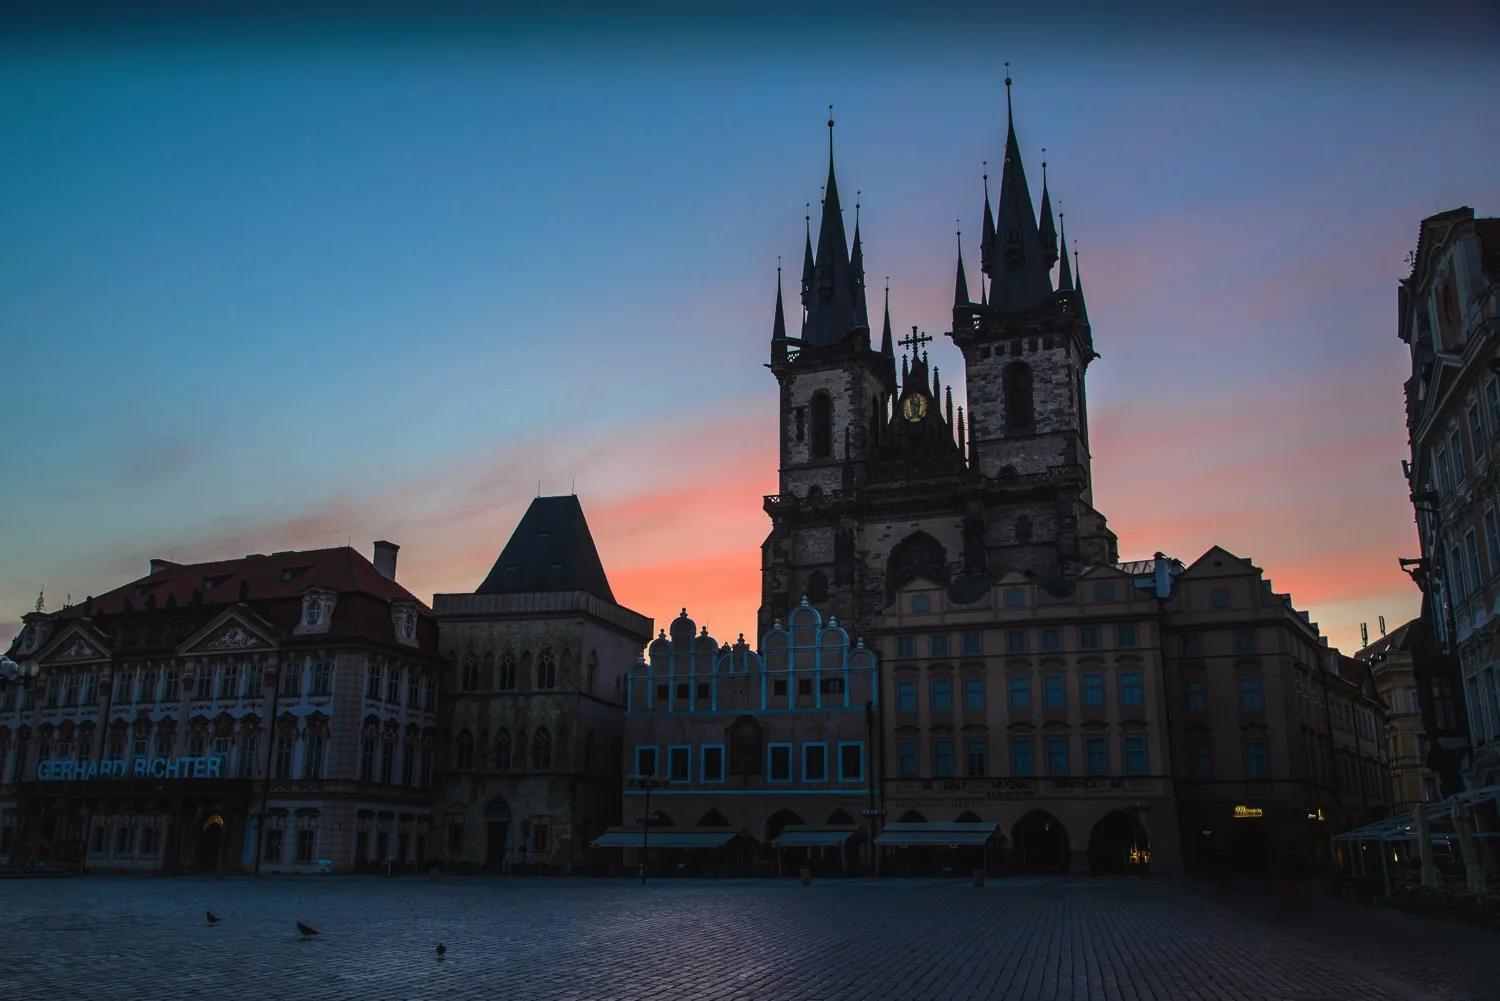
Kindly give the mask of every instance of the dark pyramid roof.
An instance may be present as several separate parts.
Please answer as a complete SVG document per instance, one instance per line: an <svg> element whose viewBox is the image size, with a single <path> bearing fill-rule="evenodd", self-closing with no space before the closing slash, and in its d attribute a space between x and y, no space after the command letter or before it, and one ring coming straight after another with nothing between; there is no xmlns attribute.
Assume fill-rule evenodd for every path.
<svg viewBox="0 0 1500 1001"><path fill-rule="evenodd" d="M586 591L611 602L615 601L578 498L569 496L537 497L529 507L488 575L474 593L491 594L572 591Z"/></svg>
<svg viewBox="0 0 1500 1001"><path fill-rule="evenodd" d="M991 253L992 279L989 304L1001 313L1030 310L1043 304L1053 292L1050 279L1050 270L1029 191L1012 117L1008 124L1005 159L997 212L995 243ZM1009 81L1007 77L1007 101L1009 118Z"/></svg>
<svg viewBox="0 0 1500 1001"><path fill-rule="evenodd" d="M822 207L819 238L813 272L813 289L808 302L808 312L803 339L808 346L820 346L840 343L855 328L856 290L835 176L832 146L832 123L830 119L830 152L828 177Z"/></svg>
<svg viewBox="0 0 1500 1001"><path fill-rule="evenodd" d="M787 340L781 284L781 270L778 266L777 273L777 291L773 324L773 332L772 339L773 343Z"/></svg>

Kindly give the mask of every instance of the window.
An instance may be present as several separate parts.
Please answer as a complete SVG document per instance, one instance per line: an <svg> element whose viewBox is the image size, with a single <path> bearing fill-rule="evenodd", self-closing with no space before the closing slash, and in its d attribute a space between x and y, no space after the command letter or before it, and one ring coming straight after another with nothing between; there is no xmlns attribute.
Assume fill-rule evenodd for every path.
<svg viewBox="0 0 1500 1001"><path fill-rule="evenodd" d="M1191 779L1198 781L1208 781L1212 779L1212 744L1207 741L1196 741L1190 745L1189 771Z"/></svg>
<svg viewBox="0 0 1500 1001"><path fill-rule="evenodd" d="M829 458L832 454L832 404L828 393L819 391L813 395L810 402L811 442L811 457L816 458Z"/></svg>
<svg viewBox="0 0 1500 1001"><path fill-rule="evenodd" d="M864 781L864 744L857 742L844 742L839 745L840 761L840 781L849 782Z"/></svg>
<svg viewBox="0 0 1500 1001"><path fill-rule="evenodd" d="M399 704L400 686L400 670L393 665L388 675L385 690L385 702L394 705Z"/></svg>
<svg viewBox="0 0 1500 1001"><path fill-rule="evenodd" d="M533 854L547 854L551 852L550 841L550 826L545 820L539 820L532 823L531 833L532 833L530 849Z"/></svg>
<svg viewBox="0 0 1500 1001"><path fill-rule="evenodd" d="M1096 626L1084 626L1079 628L1079 650L1097 650L1101 648L1100 628Z"/></svg>
<svg viewBox="0 0 1500 1001"><path fill-rule="evenodd" d="M1186 702L1186 708L1189 713L1202 713L1206 711L1206 686L1204 681L1195 679L1187 681L1185 686Z"/></svg>
<svg viewBox="0 0 1500 1001"><path fill-rule="evenodd" d="M1120 675L1120 683L1121 705L1127 707L1139 707L1143 705L1142 679L1141 674L1136 672L1127 672Z"/></svg>
<svg viewBox="0 0 1500 1001"><path fill-rule="evenodd" d="M517 689L517 661L513 651L507 650L502 654L499 665L497 681L497 689L503 691L511 691Z"/></svg>
<svg viewBox="0 0 1500 1001"><path fill-rule="evenodd" d="M899 636L897 639L897 656L900 658L905 658L909 659L915 657L915 638L911 636Z"/></svg>
<svg viewBox="0 0 1500 1001"><path fill-rule="evenodd" d="M1440 445L1436 451L1435 463L1437 482L1440 491L1447 493L1451 482L1451 474L1446 449Z"/></svg>
<svg viewBox="0 0 1500 1001"><path fill-rule="evenodd" d="M1030 367L1023 362L1014 362L1004 369L1003 381L1004 385L1003 394L1007 428L1017 430L1029 429L1032 425L1033 404L1032 399L1032 375Z"/></svg>
<svg viewBox="0 0 1500 1001"><path fill-rule="evenodd" d="M1241 710L1247 712L1257 712L1263 709L1262 691L1260 678L1255 676L1242 676L1239 680L1239 693Z"/></svg>
<svg viewBox="0 0 1500 1001"><path fill-rule="evenodd" d="M1043 628L1041 632L1040 640L1042 652L1054 652L1062 650L1061 630L1054 628Z"/></svg>
<svg viewBox="0 0 1500 1001"><path fill-rule="evenodd" d="M1116 635L1116 647L1120 649L1135 649L1138 645L1138 629L1136 624L1118 624L1115 629Z"/></svg>
<svg viewBox="0 0 1500 1001"><path fill-rule="evenodd" d="M1066 701L1064 683L1064 678L1060 676L1049 676L1044 679L1044 707L1050 709L1060 709L1066 707Z"/></svg>
<svg viewBox="0 0 1500 1001"><path fill-rule="evenodd" d="M835 693L841 693L843 689L842 678L823 678L822 691L826 694ZM699 682L696 686L696 699L705 702L710 701L712 696L710 682Z"/></svg>
<svg viewBox="0 0 1500 1001"><path fill-rule="evenodd" d="M933 752L933 776L939 778L948 778L954 775L953 764L953 742L948 739L935 739L932 744Z"/></svg>
<svg viewBox="0 0 1500 1001"><path fill-rule="evenodd" d="M925 613L930 611L931 605L930 596L926 595L917 595L912 597L912 613Z"/></svg>
<svg viewBox="0 0 1500 1001"><path fill-rule="evenodd" d="M917 712L916 682L911 680L902 680L897 683L897 707L899 712L908 713L913 713Z"/></svg>
<svg viewBox="0 0 1500 1001"><path fill-rule="evenodd" d="M668 777L671 782L689 782L691 777L691 746L674 746L668 748ZM546 731L539 731L539 736Z"/></svg>
<svg viewBox="0 0 1500 1001"><path fill-rule="evenodd" d="M979 778L986 776L987 772L987 749L985 740L977 738L966 740L965 765L965 773L967 777Z"/></svg>
<svg viewBox="0 0 1500 1001"><path fill-rule="evenodd" d="M1181 654L1186 657L1201 657L1203 653L1202 633L1182 633L1180 638L1181 648Z"/></svg>
<svg viewBox="0 0 1500 1001"><path fill-rule="evenodd" d="M257 753L257 742L256 735L252 733L242 735L240 745L238 764L238 777L244 779L253 777L255 770Z"/></svg>
<svg viewBox="0 0 1500 1001"><path fill-rule="evenodd" d="M636 767L635 771L638 776L653 776L657 774L657 747L636 747Z"/></svg>
<svg viewBox="0 0 1500 1001"><path fill-rule="evenodd" d="M769 780L775 782L790 782L792 778L791 754L792 748L790 744L769 744L768 748L769 762Z"/></svg>
<svg viewBox="0 0 1500 1001"><path fill-rule="evenodd" d="M322 763L324 752L324 737L320 734L315 733L308 736L305 747L305 753L303 765L303 777L307 779L317 779L322 777Z"/></svg>
<svg viewBox="0 0 1500 1001"><path fill-rule="evenodd" d="M1148 774L1148 764L1146 742L1146 738L1139 736L1129 736L1124 739L1125 765L1126 775L1138 776Z"/></svg>
<svg viewBox="0 0 1500 1001"><path fill-rule="evenodd" d="M403 745L402 774L402 780L406 786L416 786L417 782L416 759L416 743L408 739Z"/></svg>
<svg viewBox="0 0 1500 1001"><path fill-rule="evenodd" d="M381 783L388 785L393 784L394 774L394 768L395 746L394 742L388 740L381 743Z"/></svg>
<svg viewBox="0 0 1500 1001"><path fill-rule="evenodd" d="M1066 776L1069 772L1068 749L1068 738L1048 738L1046 742L1047 762L1048 775L1056 777Z"/></svg>
<svg viewBox="0 0 1500 1001"><path fill-rule="evenodd" d="M1246 742L1244 746L1246 771L1247 777L1253 780L1261 780L1268 779L1270 774L1267 747L1266 742L1262 740L1252 740Z"/></svg>
<svg viewBox="0 0 1500 1001"><path fill-rule="evenodd" d="M1030 709L1029 688L1029 678L1024 676L1014 676L1009 679L1009 701L1011 710L1026 710Z"/></svg>
<svg viewBox="0 0 1500 1001"><path fill-rule="evenodd" d="M63 701L63 706L70 707L78 705L79 684L80 678L76 675L70 675L66 680Z"/></svg>
<svg viewBox="0 0 1500 1001"><path fill-rule="evenodd" d="M1483 424L1479 403L1475 401L1469 405L1467 412L1468 426L1472 456L1477 462L1484 453L1484 435Z"/></svg>
<svg viewBox="0 0 1500 1001"><path fill-rule="evenodd" d="M825 744L817 743L803 744L802 751L803 782L823 782L827 780L827 749Z"/></svg>
<svg viewBox="0 0 1500 1001"><path fill-rule="evenodd" d="M1497 523L1496 513L1492 508L1484 511L1483 526L1485 538L1485 549L1491 574L1500 573L1500 523Z"/></svg>
<svg viewBox="0 0 1500 1001"><path fill-rule="evenodd" d="M1024 607L1025 603L1025 592L1019 588L1007 588L1004 592L1003 602L1006 607Z"/></svg>
<svg viewBox="0 0 1500 1001"><path fill-rule="evenodd" d="M1094 591L1094 600L1103 602L1115 600L1116 594L1114 583L1103 583L1095 586Z"/></svg>
<svg viewBox="0 0 1500 1001"><path fill-rule="evenodd" d="M1492 379L1485 384L1484 392L1487 408L1489 412L1489 420L1492 434L1500 430L1500 381Z"/></svg>
<svg viewBox="0 0 1500 1001"><path fill-rule="evenodd" d="M1011 744L1011 768L1013 777L1031 777L1033 774L1032 743L1030 739L1012 739Z"/></svg>
<svg viewBox="0 0 1500 1001"><path fill-rule="evenodd" d="M933 679L930 686L930 706L933 711L947 711L951 709L951 682L947 679Z"/></svg>
<svg viewBox="0 0 1500 1001"><path fill-rule="evenodd" d="M724 764L724 747L717 745L711 745L702 747L701 756L701 781L706 783L715 782L723 782L725 777Z"/></svg>
<svg viewBox="0 0 1500 1001"><path fill-rule="evenodd" d="M232 699L238 697L241 689L240 678L240 665L232 663L226 666L220 678L221 683L218 697L222 699Z"/></svg>
<svg viewBox="0 0 1500 1001"><path fill-rule="evenodd" d="M417 670L413 668L407 671L408 680L406 702L408 707L415 710L420 708L421 679Z"/></svg>
<svg viewBox="0 0 1500 1001"><path fill-rule="evenodd" d="M929 652L931 657L943 657L949 655L949 637L945 634L933 635L929 637Z"/></svg>
<svg viewBox="0 0 1500 1001"><path fill-rule="evenodd" d="M965 656L977 656L983 654L983 634L978 632L969 632L962 635L962 649Z"/></svg>
<svg viewBox="0 0 1500 1001"><path fill-rule="evenodd" d="M1468 578L1473 581L1476 589L1485 578L1481 567L1479 550L1474 529L1469 529L1465 534L1465 546L1468 558Z"/></svg>
<svg viewBox="0 0 1500 1001"><path fill-rule="evenodd" d="M1006 645L1007 653L1014 654L1020 654L1028 652L1028 632L1024 630L1008 630L1006 634Z"/></svg>
<svg viewBox="0 0 1500 1001"><path fill-rule="evenodd" d="M805 677L798 679L797 692L799 696L812 696L812 679ZM684 701L687 697L687 685L682 685L680 695Z"/></svg>
<svg viewBox="0 0 1500 1001"><path fill-rule="evenodd" d="M919 772L917 744L912 741L902 741L897 744L899 775L904 778L918 777Z"/></svg>
<svg viewBox="0 0 1500 1001"><path fill-rule="evenodd" d="M300 661L290 661L283 665L279 681L279 695L294 697L300 695L302 665Z"/></svg>
<svg viewBox="0 0 1500 1001"><path fill-rule="evenodd" d="M1085 739L1086 771L1090 776L1108 775L1110 771L1107 740L1101 737L1091 737Z"/></svg>
<svg viewBox="0 0 1500 1001"><path fill-rule="evenodd" d="M292 754L292 739L288 736L279 736L276 741L272 775L272 779L285 779L290 777Z"/></svg>
<svg viewBox="0 0 1500 1001"><path fill-rule="evenodd" d="M532 744L532 757L531 768L539 770L550 770L553 766L553 744L551 735L546 728L542 727L535 733Z"/></svg>
<svg viewBox="0 0 1500 1001"><path fill-rule="evenodd" d="M1098 674L1088 674L1081 677L1082 704L1086 707L1102 707L1104 702L1103 677Z"/></svg>
<svg viewBox="0 0 1500 1001"><path fill-rule="evenodd" d="M1467 468L1463 454L1459 429L1455 428L1450 432L1449 449L1452 460L1455 486L1460 487L1465 486L1467 475Z"/></svg>
<svg viewBox="0 0 1500 1001"><path fill-rule="evenodd" d="M270 862L280 862L283 858L283 843L284 831L278 828L269 828L265 831L264 840L263 861Z"/></svg>
<svg viewBox="0 0 1500 1001"><path fill-rule="evenodd" d="M1230 591L1226 588L1215 588L1210 590L1210 604L1213 609L1222 609L1230 607Z"/></svg>
<svg viewBox="0 0 1500 1001"><path fill-rule="evenodd" d="M550 648L544 648L539 655L536 664L536 688L541 689L552 689L557 687L557 673L555 656Z"/></svg>
<svg viewBox="0 0 1500 1001"><path fill-rule="evenodd" d="M493 768L498 771L508 770L512 767L513 753L512 735L507 727L501 727L497 733L493 749L492 762Z"/></svg>
<svg viewBox="0 0 1500 1001"><path fill-rule="evenodd" d="M304 828L296 831L295 862L311 864L315 860L316 830Z"/></svg>
<svg viewBox="0 0 1500 1001"><path fill-rule="evenodd" d="M963 678L963 703L965 711L978 712L984 710L984 678L975 676Z"/></svg>
<svg viewBox="0 0 1500 1001"><path fill-rule="evenodd" d="M448 823L448 852L453 855L461 855L463 851L464 837L464 825L462 821Z"/></svg>
<svg viewBox="0 0 1500 1001"><path fill-rule="evenodd" d="M1243 655L1259 654L1258 631L1253 629L1241 629L1235 631L1234 638L1235 653Z"/></svg>
<svg viewBox="0 0 1500 1001"><path fill-rule="evenodd" d="M322 696L331 694L331 684L333 669L333 662L325 658L314 659L312 671L312 681L310 695L315 696Z"/></svg>

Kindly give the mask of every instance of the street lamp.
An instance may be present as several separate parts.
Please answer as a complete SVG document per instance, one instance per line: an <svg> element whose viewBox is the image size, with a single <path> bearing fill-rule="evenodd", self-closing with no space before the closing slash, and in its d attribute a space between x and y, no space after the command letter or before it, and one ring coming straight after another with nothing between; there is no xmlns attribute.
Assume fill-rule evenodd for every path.
<svg viewBox="0 0 1500 1001"><path fill-rule="evenodd" d="M653 775L631 775L628 780L633 787L643 790L645 794L645 810L635 819L642 825L643 833L642 859L640 866L640 879L643 886L646 881L649 854L649 826L653 819L650 807L650 795L652 790L662 788L667 785L667 780Z"/></svg>
<svg viewBox="0 0 1500 1001"><path fill-rule="evenodd" d="M19 663L4 655L0 655L0 684L25 684L35 679L39 673L39 665L34 661L28 661Z"/></svg>
<svg viewBox="0 0 1500 1001"><path fill-rule="evenodd" d="M1138 833L1146 831L1144 819L1150 812L1151 804L1143 801L1136 801L1125 806L1124 811L1131 815L1136 821L1138 831L1133 834L1134 847L1132 853L1142 878L1146 878L1147 866L1149 859L1149 832L1148 835L1148 845L1144 853L1139 849Z"/></svg>
<svg viewBox="0 0 1500 1001"><path fill-rule="evenodd" d="M867 701L865 707L865 716L867 728L866 757L865 765L868 783L869 807L861 811L861 815L867 819L869 830L869 848L872 874L878 876L878 853L875 843L877 818L884 816L886 811L876 808L875 779L875 757L874 738L875 709L872 701Z"/></svg>

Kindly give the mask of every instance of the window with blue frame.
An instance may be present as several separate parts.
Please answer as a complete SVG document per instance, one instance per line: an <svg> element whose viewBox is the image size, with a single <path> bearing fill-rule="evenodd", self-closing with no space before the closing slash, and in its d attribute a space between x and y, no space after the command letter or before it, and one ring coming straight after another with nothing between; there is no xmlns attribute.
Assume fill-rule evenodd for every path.
<svg viewBox="0 0 1500 1001"><path fill-rule="evenodd" d="M973 656L981 655L983 652L983 634L979 632L969 632L962 635L962 647L964 655Z"/></svg>
<svg viewBox="0 0 1500 1001"><path fill-rule="evenodd" d="M1069 761L1068 742L1067 738L1048 738L1046 742L1047 764L1048 775L1056 777L1068 776L1069 772Z"/></svg>
<svg viewBox="0 0 1500 1001"><path fill-rule="evenodd" d="M1091 737L1085 739L1086 768L1087 774L1093 776L1106 775L1110 774L1109 758L1107 740L1100 737Z"/></svg>
<svg viewBox="0 0 1500 1001"><path fill-rule="evenodd" d="M1086 707L1102 707L1104 702L1103 677L1098 674L1086 674L1081 677L1081 688L1082 704Z"/></svg>
<svg viewBox="0 0 1500 1001"><path fill-rule="evenodd" d="M963 679L963 692L964 710L973 712L982 711L984 707L984 677L970 676Z"/></svg>
<svg viewBox="0 0 1500 1001"><path fill-rule="evenodd" d="M1206 711L1206 686L1204 681L1195 679L1186 682L1185 689L1187 712L1192 713L1202 713Z"/></svg>
<svg viewBox="0 0 1500 1001"><path fill-rule="evenodd" d="M1120 675L1120 693L1122 706L1131 707L1143 706L1142 678L1141 674L1136 672L1127 672Z"/></svg>
<svg viewBox="0 0 1500 1001"><path fill-rule="evenodd" d="M1096 601L1111 601L1115 600L1116 594L1114 583L1102 583L1095 586L1094 593L1094 597Z"/></svg>
<svg viewBox="0 0 1500 1001"><path fill-rule="evenodd" d="M1263 706L1261 683L1259 677L1253 676L1242 676L1239 680L1240 703L1242 711L1251 712L1262 710Z"/></svg>
<svg viewBox="0 0 1500 1001"><path fill-rule="evenodd" d="M933 754L933 771L934 777L941 778L953 777L953 742L949 739L935 739L932 744Z"/></svg>
<svg viewBox="0 0 1500 1001"><path fill-rule="evenodd" d="M1062 650L1062 642L1061 631L1056 628L1043 628L1041 632L1040 642L1042 652L1056 652Z"/></svg>
<svg viewBox="0 0 1500 1001"><path fill-rule="evenodd" d="M912 612L917 613L928 613L931 609L931 604L930 595L916 595L912 597Z"/></svg>
<svg viewBox="0 0 1500 1001"><path fill-rule="evenodd" d="M1044 680L1044 707L1050 709L1066 708L1066 700L1064 678L1060 676L1047 676Z"/></svg>
<svg viewBox="0 0 1500 1001"><path fill-rule="evenodd" d="M688 746L670 746L668 750L668 779L673 782L688 782L691 778L691 762L692 748Z"/></svg>
<svg viewBox="0 0 1500 1001"><path fill-rule="evenodd" d="M1025 604L1025 594L1023 590L1019 588L1007 588L1004 593L1004 605L1007 607L1023 607Z"/></svg>
<svg viewBox="0 0 1500 1001"><path fill-rule="evenodd" d="M1014 676L1009 679L1009 700L1010 708L1014 710L1026 710L1030 708L1029 678L1024 676Z"/></svg>
<svg viewBox="0 0 1500 1001"><path fill-rule="evenodd" d="M1234 638L1234 650L1236 654L1249 655L1259 653L1258 632L1254 629L1244 629L1235 631Z"/></svg>
<svg viewBox="0 0 1500 1001"><path fill-rule="evenodd" d="M945 634L939 634L929 636L929 646L930 656L935 657L941 657L949 655L949 636Z"/></svg>
<svg viewBox="0 0 1500 1001"><path fill-rule="evenodd" d="M1081 626L1079 630L1079 650L1097 650L1101 648L1100 630L1098 626Z"/></svg>
<svg viewBox="0 0 1500 1001"><path fill-rule="evenodd" d="M792 778L792 745L784 743L768 744L768 780L774 782L790 782Z"/></svg>
<svg viewBox="0 0 1500 1001"><path fill-rule="evenodd" d="M1208 781L1212 779L1212 744L1207 741L1197 741L1190 745L1190 777L1197 781Z"/></svg>
<svg viewBox="0 0 1500 1001"><path fill-rule="evenodd" d="M911 658L915 657L915 638L911 636L899 636L897 639L897 656L900 658Z"/></svg>
<svg viewBox="0 0 1500 1001"><path fill-rule="evenodd" d="M1022 654L1028 652L1029 640L1028 631L1023 629L1006 630L1006 649L1008 654Z"/></svg>
<svg viewBox="0 0 1500 1001"><path fill-rule="evenodd" d="M936 711L946 711L951 710L951 683L949 679L932 679L930 687L931 710Z"/></svg>
<svg viewBox="0 0 1500 1001"><path fill-rule="evenodd" d="M899 712L908 713L916 713L917 707L916 682L911 680L903 680L897 682L897 707Z"/></svg>
<svg viewBox="0 0 1500 1001"><path fill-rule="evenodd" d="M1120 649L1133 649L1138 647L1139 638L1137 624L1117 624L1116 629L1116 647Z"/></svg>
<svg viewBox="0 0 1500 1001"><path fill-rule="evenodd" d="M1247 777L1254 780L1264 780L1270 777L1269 761L1267 745L1264 740L1254 740L1246 742L1244 746L1246 771Z"/></svg>
<svg viewBox="0 0 1500 1001"><path fill-rule="evenodd" d="M1034 773L1032 751L1032 741L1028 739L1012 739L1011 744L1011 769L1013 777L1031 777Z"/></svg>
<svg viewBox="0 0 1500 1001"><path fill-rule="evenodd" d="M902 741L897 744L898 760L898 768L900 776L904 778L913 778L918 776L919 772L918 749L915 741Z"/></svg>
<svg viewBox="0 0 1500 1001"><path fill-rule="evenodd" d="M724 749L723 745L707 745L701 748L701 781L706 783L723 782L725 775L724 763L725 765Z"/></svg>
<svg viewBox="0 0 1500 1001"><path fill-rule="evenodd" d="M637 746L635 757L636 766L635 773L642 776L651 776L657 774L657 765L658 749L654 746Z"/></svg>
<svg viewBox="0 0 1500 1001"><path fill-rule="evenodd" d="M839 777L841 782L864 782L864 744L857 742L842 742L839 746Z"/></svg>
<svg viewBox="0 0 1500 1001"><path fill-rule="evenodd" d="M1149 770L1147 753L1146 738L1138 736L1124 738L1125 766L1126 774L1133 776L1147 775Z"/></svg>
<svg viewBox="0 0 1500 1001"><path fill-rule="evenodd" d="M987 751L986 740L979 738L972 738L966 741L966 747L965 760L967 777L981 778L987 776Z"/></svg>
<svg viewBox="0 0 1500 1001"><path fill-rule="evenodd" d="M808 782L823 782L827 780L827 749L825 744L817 743L802 744L803 762L803 781Z"/></svg>

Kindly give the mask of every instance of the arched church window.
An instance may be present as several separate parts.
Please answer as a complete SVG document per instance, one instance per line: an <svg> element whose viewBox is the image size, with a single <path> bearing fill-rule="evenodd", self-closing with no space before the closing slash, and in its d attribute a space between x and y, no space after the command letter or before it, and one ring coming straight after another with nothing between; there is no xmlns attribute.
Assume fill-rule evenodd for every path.
<svg viewBox="0 0 1500 1001"><path fill-rule="evenodd" d="M547 729L543 727L538 730L533 738L532 755L532 768L540 770L546 770L552 768L552 739Z"/></svg>
<svg viewBox="0 0 1500 1001"><path fill-rule="evenodd" d="M495 742L493 756L493 767L497 770L507 770L511 768L512 754L512 740L508 728L502 727L498 733Z"/></svg>
<svg viewBox="0 0 1500 1001"><path fill-rule="evenodd" d="M503 691L515 690L517 686L517 665L514 651L506 650L502 656L499 665L497 683L497 689Z"/></svg>
<svg viewBox="0 0 1500 1001"><path fill-rule="evenodd" d="M1031 428L1033 421L1033 384L1031 367L1023 362L1018 362L1007 366L1004 375L1004 395L1006 423L1009 428L1018 429Z"/></svg>
<svg viewBox="0 0 1500 1001"><path fill-rule="evenodd" d="M810 406L811 430L811 453L814 458L827 458L832 456L832 408L831 399L827 393L821 391L813 395Z"/></svg>
<svg viewBox="0 0 1500 1001"><path fill-rule="evenodd" d="M454 763L455 770L466 771L473 769L473 741L469 732L466 728L460 732L455 742Z"/></svg>
<svg viewBox="0 0 1500 1001"><path fill-rule="evenodd" d="M537 679L536 688L541 689L548 689L555 688L557 683L556 661L551 648L544 648L538 656L537 665Z"/></svg>
<svg viewBox="0 0 1500 1001"><path fill-rule="evenodd" d="M596 652L591 650L588 657L587 668L586 690L589 694L593 694L597 683L598 671L598 660Z"/></svg>
<svg viewBox="0 0 1500 1001"><path fill-rule="evenodd" d="M472 691L478 689L479 671L479 664L477 656L473 650L468 650L464 656L461 684L463 690Z"/></svg>

